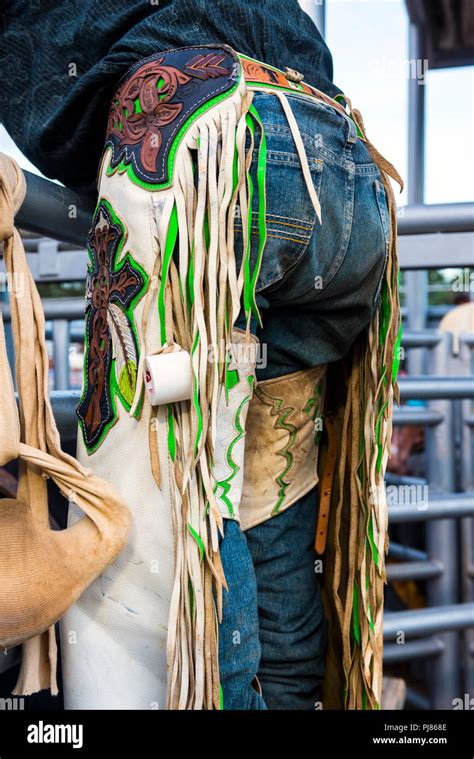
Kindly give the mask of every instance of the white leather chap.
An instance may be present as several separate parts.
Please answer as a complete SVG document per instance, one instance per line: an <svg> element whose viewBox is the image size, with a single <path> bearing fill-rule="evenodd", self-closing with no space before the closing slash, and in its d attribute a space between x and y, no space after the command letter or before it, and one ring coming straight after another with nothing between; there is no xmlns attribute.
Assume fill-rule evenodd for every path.
<svg viewBox="0 0 474 759"><path fill-rule="evenodd" d="M70 709L163 709L166 701L166 646L168 618L174 568L172 523L166 492L167 433L166 406L160 407L155 421L150 419L152 406L144 402L140 420L132 417L116 397L117 419L98 448L89 454L81 434L78 439L77 454L79 461L114 484L132 513L132 537L127 547L114 562L86 591L61 621L61 643L65 708ZM130 182L125 174L108 175L103 171L100 181L100 197L108 200L125 227L126 237L120 256L131 253L133 260L149 274L153 270L155 245L151 223L151 194ZM153 421L162 466L161 488L157 487L150 465L149 425ZM151 310L147 331L151 347L158 339L158 321L155 308ZM145 298L136 304L133 314L135 324L139 329ZM78 512L73 508L70 513L70 524L77 520Z"/></svg>

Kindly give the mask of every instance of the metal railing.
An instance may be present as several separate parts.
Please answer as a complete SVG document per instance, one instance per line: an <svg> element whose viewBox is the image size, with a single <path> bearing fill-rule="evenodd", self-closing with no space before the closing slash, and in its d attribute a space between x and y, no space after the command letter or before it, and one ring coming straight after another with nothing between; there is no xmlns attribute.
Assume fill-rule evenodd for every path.
<svg viewBox="0 0 474 759"><path fill-rule="evenodd" d="M474 380L469 373L472 359L469 349L474 345L472 335L461 338L462 360L452 360L452 336L448 333L425 330L418 333L408 332L404 342L406 350L425 348L431 376L400 378L401 400L422 399L428 402L427 409L403 409L394 415L394 424L423 425L425 430L426 485L399 485L400 490L411 487L413 497L399 505L389 507L389 524L425 523L425 551L403 557L403 546L392 556L401 562L387 565L388 581L418 580L427 582L428 609L385 614L384 637L386 641L397 640L397 644L389 643L385 649L386 661L391 663L436 656L429 670L432 708L452 708L453 701L460 693L462 670L465 690L471 692L473 678L474 608L472 560L474 502L472 429L470 408L474 397ZM462 434L455 440L455 403ZM467 375L443 376L446 371L464 368ZM406 637L429 636L406 644ZM458 583L458 572L463 580Z"/></svg>

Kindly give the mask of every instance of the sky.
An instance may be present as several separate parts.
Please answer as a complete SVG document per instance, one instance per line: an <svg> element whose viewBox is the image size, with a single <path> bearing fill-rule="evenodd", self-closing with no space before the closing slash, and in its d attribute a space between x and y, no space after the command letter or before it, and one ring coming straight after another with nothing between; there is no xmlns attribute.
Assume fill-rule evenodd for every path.
<svg viewBox="0 0 474 759"><path fill-rule="evenodd" d="M353 105L361 111L371 140L384 156L394 164L406 180L407 174L408 101L408 81L410 70L408 59L408 18L403 0L327 0L326 23L326 38L334 59L334 78L337 85L351 98ZM474 201L474 67L431 71L424 77L426 94L426 183L425 202L432 203ZM22 168L39 173L20 152L0 125L0 150L13 156ZM407 202L407 189L396 201L401 205Z"/></svg>
<svg viewBox="0 0 474 759"><path fill-rule="evenodd" d="M408 60L408 17L403 0L328 0L326 15L326 39L333 55L335 83L347 94L362 113L370 139L383 155L395 165L403 177L407 178L408 99L408 84L411 66ZM428 71L424 78L426 102L426 165L425 202L432 203L474 201L474 67ZM400 205L407 202L407 189L397 201Z"/></svg>

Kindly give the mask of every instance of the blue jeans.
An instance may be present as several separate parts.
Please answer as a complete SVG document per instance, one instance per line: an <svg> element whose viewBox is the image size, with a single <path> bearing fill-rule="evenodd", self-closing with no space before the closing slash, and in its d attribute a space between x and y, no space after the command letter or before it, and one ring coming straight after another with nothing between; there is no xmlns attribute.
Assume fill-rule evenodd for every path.
<svg viewBox="0 0 474 759"><path fill-rule="evenodd" d="M263 380L341 359L373 316L382 282L390 231L387 201L380 174L363 142L358 139L353 121L325 104L295 95L288 96L305 145L314 184L321 202L322 226L318 222L306 187L294 142L279 101L273 95L257 93L253 102L264 124L267 143L266 195L268 236L256 291L264 327L254 329L267 351L267 363L257 368L257 379ZM285 511L246 533L246 539L234 524L228 524L222 546L225 572L232 578L220 634L220 659L225 708L263 708L248 689L257 672L268 709L312 709L320 696L327 633L318 578L314 571L315 554L313 548L318 506L314 490ZM244 647L230 646L230 629L236 630L237 619ZM256 187L256 158L260 137L257 130L252 170ZM257 260L258 236L252 242L252 264ZM241 227L236 219L237 259ZM246 571L252 558L253 570Z"/></svg>
<svg viewBox="0 0 474 759"><path fill-rule="evenodd" d="M223 621L219 631L220 673L225 709L314 709L321 696L327 633L327 627L321 597L319 577L315 570L316 555L313 547L317 516L316 492L312 490L296 504L272 519L243 533L235 521L227 520L221 554L229 590L224 596ZM263 700L252 684L257 675L263 692Z"/></svg>
<svg viewBox="0 0 474 759"><path fill-rule="evenodd" d="M224 710L244 710L267 709L262 697L257 691L254 684L259 664L261 653L259 634L259 618L257 604L257 587L254 567L245 536L235 520L225 520L225 531L221 546L221 558L228 588L228 591L223 590L223 620L219 630L219 664Z"/></svg>

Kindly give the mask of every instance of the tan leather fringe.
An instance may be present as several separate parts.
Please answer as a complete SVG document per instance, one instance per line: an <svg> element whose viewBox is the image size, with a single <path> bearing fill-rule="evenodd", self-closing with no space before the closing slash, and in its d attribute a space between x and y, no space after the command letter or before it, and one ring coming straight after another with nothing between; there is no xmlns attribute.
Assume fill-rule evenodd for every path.
<svg viewBox="0 0 474 759"><path fill-rule="evenodd" d="M340 456L333 486L324 574L324 600L329 623L329 635L323 701L325 708L379 709L381 704L383 638L383 593L386 580L385 555L388 548L387 527L387 509L383 480L390 447L393 398L398 399L396 380L392 376L392 368L398 366L397 341L400 325L395 199L389 176L404 186L399 174L366 138L362 117L358 111L354 111L354 116L364 132L366 146L379 169L388 199L391 229L384 283L385 306L381 303L368 328L359 338L343 361L330 367L327 386L333 388L332 405L335 415L334 422L340 442Z"/></svg>
<svg viewBox="0 0 474 759"><path fill-rule="evenodd" d="M167 709L219 709L221 705L217 633L222 606L222 593L226 585L219 554L219 535L223 530L222 518L215 499L212 466L214 454L219 396L225 382L226 358L224 346L230 344L232 327L239 313L243 278L236 265L233 236L234 212L238 200L248 208L248 170L252 155L245 148L247 125L245 119L252 97L242 91L238 97L221 103L194 124L176 156L173 187L156 193L154 202L156 225L156 273L165 292L164 314L166 341L160 349L165 352L182 348L191 354L196 396L189 402L170 404L168 409L169 437L175 442L169 452L167 477L175 540L175 578L170 607L168 641L168 686ZM172 261L166 260L173 224L178 233ZM145 305L142 332L145 336L151 301ZM135 400L141 395L142 371L138 382ZM150 445L151 462L155 462L156 446ZM239 173L234 188L234 165ZM247 216L244 212L243 227L247 228ZM210 349L217 360L209 361ZM161 484L165 475L162 469L160 476ZM195 184L193 165L197 167Z"/></svg>

